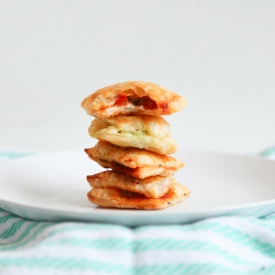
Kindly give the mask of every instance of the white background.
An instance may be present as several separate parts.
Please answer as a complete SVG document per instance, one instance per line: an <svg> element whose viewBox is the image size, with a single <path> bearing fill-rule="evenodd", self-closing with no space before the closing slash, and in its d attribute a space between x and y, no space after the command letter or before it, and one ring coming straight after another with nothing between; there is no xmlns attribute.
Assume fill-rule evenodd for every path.
<svg viewBox="0 0 275 275"><path fill-rule="evenodd" d="M167 118L171 126L171 131L180 148L207 150L259 150L275 142L275 1L232 0L228 1L138 0L88 1L70 0L24 1L0 0L0 147L51 150L82 149L93 145L96 141L88 136L87 129L92 119L81 109L80 104L84 98L99 88L118 82L130 80L141 80L154 82L186 97L188 101L188 108Z"/></svg>

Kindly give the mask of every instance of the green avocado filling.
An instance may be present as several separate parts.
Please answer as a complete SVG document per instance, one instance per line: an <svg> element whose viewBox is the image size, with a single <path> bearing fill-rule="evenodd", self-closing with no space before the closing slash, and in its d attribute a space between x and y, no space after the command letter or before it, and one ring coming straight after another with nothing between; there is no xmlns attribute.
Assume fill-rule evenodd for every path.
<svg viewBox="0 0 275 275"><path fill-rule="evenodd" d="M137 129L136 130L135 132L131 132L118 130L117 132L118 134L129 133L135 136L144 136L148 134L145 130L141 130Z"/></svg>

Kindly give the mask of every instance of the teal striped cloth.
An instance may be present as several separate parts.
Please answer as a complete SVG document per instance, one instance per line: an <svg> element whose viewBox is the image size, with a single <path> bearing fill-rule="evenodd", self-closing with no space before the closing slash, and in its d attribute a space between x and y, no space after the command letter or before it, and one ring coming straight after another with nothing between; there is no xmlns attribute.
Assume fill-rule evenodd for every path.
<svg viewBox="0 0 275 275"><path fill-rule="evenodd" d="M275 213L260 219L248 217L221 217L208 219L184 225L146 226L131 228L124 226L109 224L70 222L37 222L23 219L0 209L0 274L8 275L19 274L54 274L58 275L69 274L130 274L140 274L144 275L151 274L165 275L170 274L188 274L193 275L202 274L275 274ZM18 157L27 153L11 153L7 151L0 151L0 160L12 157ZM268 156L275 156L275 149L269 152Z"/></svg>

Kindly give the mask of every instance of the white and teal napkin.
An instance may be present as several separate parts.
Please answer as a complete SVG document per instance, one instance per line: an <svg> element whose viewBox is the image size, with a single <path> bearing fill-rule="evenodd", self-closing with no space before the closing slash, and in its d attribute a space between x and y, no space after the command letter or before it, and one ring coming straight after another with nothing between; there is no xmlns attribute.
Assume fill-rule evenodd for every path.
<svg viewBox="0 0 275 275"><path fill-rule="evenodd" d="M156 274L161 275L186 274L194 275L221 274L245 274L249 275L258 274L275 274L275 213L262 218L240 217L223 217L208 219L185 225L143 226L132 228L124 226L109 224L70 222L37 222L23 219L0 209L0 274L9 275L54 274L58 275L69 274L106 274L133 275L137 274L146 275ZM0 152L0 157L2 161L7 158L18 157L27 153L18 153L5 150ZM275 156L275 148L264 154L269 157Z"/></svg>

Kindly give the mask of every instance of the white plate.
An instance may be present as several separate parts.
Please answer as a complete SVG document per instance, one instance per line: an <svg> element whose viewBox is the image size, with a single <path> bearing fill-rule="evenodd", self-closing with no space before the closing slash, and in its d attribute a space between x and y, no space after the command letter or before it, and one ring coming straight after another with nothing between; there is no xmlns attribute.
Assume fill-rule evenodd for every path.
<svg viewBox="0 0 275 275"><path fill-rule="evenodd" d="M86 174L94 174L104 169L89 159L83 151L64 152L50 153L20 158L7 161L0 165L0 207L22 217L37 220L48 220L53 221L72 220L115 223L133 226L147 224L185 223L205 218L222 215L243 215L259 217L275 211L275 161L259 157L223 153L188 151L178 152L175 156L186 163L184 167L174 175L179 182L189 187L192 193L190 197L184 202L163 210L155 211L112 209L100 208L92 204L87 200L86 193L90 189L86 179Z"/></svg>

